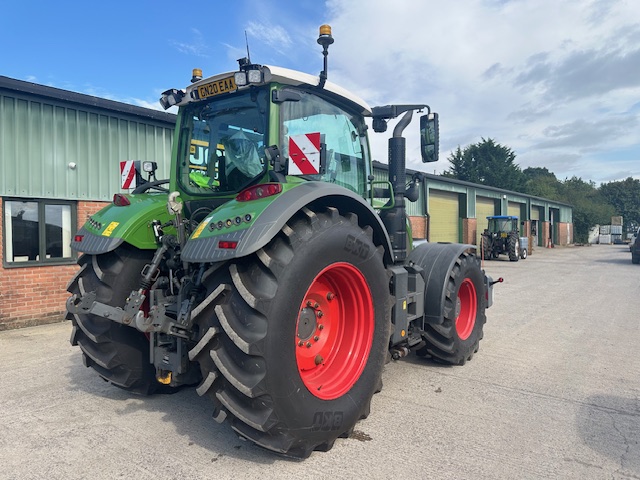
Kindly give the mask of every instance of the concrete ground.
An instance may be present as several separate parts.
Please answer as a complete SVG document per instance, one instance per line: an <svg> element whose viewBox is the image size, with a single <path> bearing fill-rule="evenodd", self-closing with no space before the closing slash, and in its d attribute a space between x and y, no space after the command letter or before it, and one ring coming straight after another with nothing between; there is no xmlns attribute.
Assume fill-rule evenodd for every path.
<svg viewBox="0 0 640 480"><path fill-rule="evenodd" d="M640 479L640 266L632 265L627 245L537 249L527 260L513 263L503 259L486 263L485 268L494 277L503 276L506 282L496 287L495 304L490 310L480 351L465 367L445 367L413 357L386 365L383 391L374 397L371 416L357 425L353 438L338 440L330 453L315 452L307 461L286 460L238 439L229 426L216 424L210 417L210 404L191 389L169 396L135 397L104 382L91 370L83 366L79 349L69 346L70 323L64 323L0 332L0 479L166 479L227 478L242 479L319 478L552 479Z"/></svg>

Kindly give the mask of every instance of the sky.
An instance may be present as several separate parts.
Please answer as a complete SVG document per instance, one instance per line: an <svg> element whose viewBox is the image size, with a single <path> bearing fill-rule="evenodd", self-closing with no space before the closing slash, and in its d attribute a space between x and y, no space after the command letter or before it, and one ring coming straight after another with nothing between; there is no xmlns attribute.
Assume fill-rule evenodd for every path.
<svg viewBox="0 0 640 480"><path fill-rule="evenodd" d="M598 184L632 177L640 180L640 0L253 0L176 2L138 0L99 2L26 0L4 2L0 15L0 75L156 109L161 91L188 86L193 68L201 68L206 76L237 69L237 59L247 55L247 39L252 61L317 74L323 69L321 47L316 43L319 25L331 24L335 41L329 50L329 80L353 92L371 105L426 103L440 115L440 162L428 164L420 163L416 119L406 130L408 167L438 174L450 167L448 158L454 150L490 138L514 151L519 167L545 167L562 180L575 176ZM373 158L386 163L388 133L370 135Z"/></svg>

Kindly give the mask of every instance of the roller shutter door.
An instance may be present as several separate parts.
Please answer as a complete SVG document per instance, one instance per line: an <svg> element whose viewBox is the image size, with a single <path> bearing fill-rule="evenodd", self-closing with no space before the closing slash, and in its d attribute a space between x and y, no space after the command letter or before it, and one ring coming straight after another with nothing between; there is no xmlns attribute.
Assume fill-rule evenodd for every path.
<svg viewBox="0 0 640 480"><path fill-rule="evenodd" d="M540 214L539 207L535 206L532 206L531 209L531 220L540 220Z"/></svg>
<svg viewBox="0 0 640 480"><path fill-rule="evenodd" d="M508 215L510 216L514 216L518 217L519 220L521 220L521 213L520 204L516 202L509 202L508 205Z"/></svg>
<svg viewBox="0 0 640 480"><path fill-rule="evenodd" d="M447 192L436 190L429 190L430 237L428 241L435 242L459 242L459 197L457 193Z"/></svg>
<svg viewBox="0 0 640 480"><path fill-rule="evenodd" d="M495 200L491 198L477 196L476 199L476 214L477 224L476 245L480 245L482 232L487 228L488 222L486 217L495 215Z"/></svg>

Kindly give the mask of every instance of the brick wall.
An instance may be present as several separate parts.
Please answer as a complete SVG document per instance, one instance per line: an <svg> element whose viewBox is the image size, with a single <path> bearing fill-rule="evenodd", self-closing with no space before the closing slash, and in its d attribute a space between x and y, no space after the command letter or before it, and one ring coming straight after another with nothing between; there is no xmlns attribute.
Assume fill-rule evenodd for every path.
<svg viewBox="0 0 640 480"><path fill-rule="evenodd" d="M573 224L569 223L557 222L556 227L558 230L558 241L559 245L565 246L573 243Z"/></svg>
<svg viewBox="0 0 640 480"><path fill-rule="evenodd" d="M476 245L477 225L477 218L464 218L462 221L462 243Z"/></svg>
<svg viewBox="0 0 640 480"><path fill-rule="evenodd" d="M542 221L544 222L540 222L540 226L539 235L541 236L543 248L549 246L550 238L549 240L550 232L550 223L546 221Z"/></svg>
<svg viewBox="0 0 640 480"><path fill-rule="evenodd" d="M67 284L79 268L74 264L70 265L54 266L45 265L11 268L0 268L0 330L54 322L62 320L65 315L65 303L68 296L66 289ZM106 204L102 202L77 202L78 228L83 225L88 215L95 213ZM2 235L2 218L0 218L0 245L4 246ZM3 259L3 248L0 248L0 266ZM0 199L0 212L2 205L2 199Z"/></svg>
<svg viewBox="0 0 640 480"><path fill-rule="evenodd" d="M427 216L410 216L409 218L411 225L412 231L412 235L414 239L426 239L427 237L426 233L427 233Z"/></svg>

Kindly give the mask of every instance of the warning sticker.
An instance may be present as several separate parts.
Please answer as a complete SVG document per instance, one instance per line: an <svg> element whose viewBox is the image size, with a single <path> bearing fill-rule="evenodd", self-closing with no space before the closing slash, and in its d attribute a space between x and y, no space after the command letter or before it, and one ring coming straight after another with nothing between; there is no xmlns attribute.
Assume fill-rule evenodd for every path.
<svg viewBox="0 0 640 480"><path fill-rule="evenodd" d="M121 161L120 164L121 179L121 183L122 189L130 189L136 187L136 176L134 161Z"/></svg>
<svg viewBox="0 0 640 480"><path fill-rule="evenodd" d="M318 174L320 169L320 154L321 134L318 132L298 135L291 135L289 139L289 158L288 173L291 175L305 175Z"/></svg>

